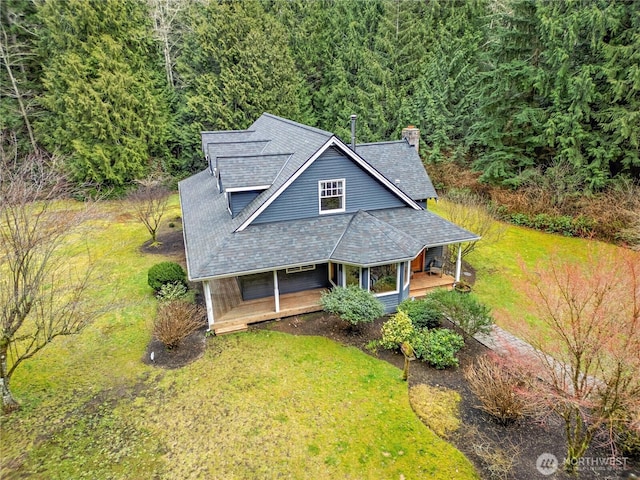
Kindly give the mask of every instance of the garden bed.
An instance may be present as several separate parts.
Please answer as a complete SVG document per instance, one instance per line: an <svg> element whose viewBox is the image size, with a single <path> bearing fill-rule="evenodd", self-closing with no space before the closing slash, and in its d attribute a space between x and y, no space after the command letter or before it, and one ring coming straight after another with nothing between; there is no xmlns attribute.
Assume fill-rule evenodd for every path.
<svg viewBox="0 0 640 480"><path fill-rule="evenodd" d="M409 387L421 384L442 387L456 391L461 395L460 410L461 428L448 439L476 465L483 478L534 479L542 478L563 479L575 478L586 479L607 479L628 478L629 471L619 471L584 469L574 478L560 471L548 476L542 475L535 466L539 456L545 453L552 453L561 462L565 454L564 426L550 417L543 423L532 420L523 420L505 427L499 424L477 406L479 402L469 388L462 370L478 357L488 352L488 348L473 339L466 341L465 346L459 353L460 368L438 370L418 361L411 362L409 377ZM323 336L342 344L358 348L397 367L399 377L405 360L401 354L383 350L372 351L366 347L373 340L380 338L380 327L387 318L382 318L373 323L354 329L336 317L321 312L262 324L254 328L264 328L296 335L312 335ZM610 449L592 447L585 456L593 459L609 457ZM512 461L510 472L504 476L500 476L501 463ZM637 469L637 462L630 459L626 461L628 467ZM443 326L454 328L449 323Z"/></svg>

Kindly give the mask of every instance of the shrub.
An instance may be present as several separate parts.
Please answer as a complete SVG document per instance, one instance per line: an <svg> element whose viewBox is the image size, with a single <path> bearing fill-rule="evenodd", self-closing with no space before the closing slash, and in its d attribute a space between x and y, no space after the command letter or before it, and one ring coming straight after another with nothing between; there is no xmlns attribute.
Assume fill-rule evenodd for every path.
<svg viewBox="0 0 640 480"><path fill-rule="evenodd" d="M436 328L440 326L443 315L441 310L436 303L427 297L419 300L406 299L398 305L398 310L407 314L415 328Z"/></svg>
<svg viewBox="0 0 640 480"><path fill-rule="evenodd" d="M409 341L415 333L414 327L409 316L405 313L401 311L391 317L388 321L384 323L381 329L382 338L379 343L380 347L390 350L396 350L405 342Z"/></svg>
<svg viewBox="0 0 640 480"><path fill-rule="evenodd" d="M187 282L186 274L183 268L178 264L174 262L161 262L151 267L148 272L148 283L156 292L160 290L163 285L169 283L180 283L186 286Z"/></svg>
<svg viewBox="0 0 640 480"><path fill-rule="evenodd" d="M637 406L635 413L626 405L621 407L616 419L613 423L613 429L616 447L624 454L636 458L640 458L640 413Z"/></svg>
<svg viewBox="0 0 640 480"><path fill-rule="evenodd" d="M187 295L188 291L187 287L183 284L179 282L175 282L171 283L166 283L161 286L156 295L159 301L163 301L165 302L174 300L183 299Z"/></svg>
<svg viewBox="0 0 640 480"><path fill-rule="evenodd" d="M180 341L204 325L205 312L202 307L182 300L176 300L164 303L161 303L154 323L154 336L169 349L175 348L179 345Z"/></svg>
<svg viewBox="0 0 640 480"><path fill-rule="evenodd" d="M338 316L343 320L354 326L364 323L369 323L380 317L384 314L384 306L373 294L354 285L344 287L337 287L328 292L324 292L321 297L321 304L324 310L330 313Z"/></svg>
<svg viewBox="0 0 640 480"><path fill-rule="evenodd" d="M452 366L458 366L459 362L456 356L457 352L464 346L464 339L456 333L447 329L435 329L431 330L418 330L411 341L416 357L430 364L438 369L442 369Z"/></svg>
<svg viewBox="0 0 640 480"><path fill-rule="evenodd" d="M480 408L489 414L501 424L506 425L514 422L522 417L533 413L533 408L526 396L520 392L525 387L524 373L519 372L514 366L509 365L495 357L486 355L479 358L476 363L467 367L464 374L472 391L477 397L481 403Z"/></svg>
<svg viewBox="0 0 640 480"><path fill-rule="evenodd" d="M465 335L471 337L478 333L482 333L486 334L490 333L493 322L490 312L490 308L483 304L472 294L462 294L458 292L439 289L426 296L436 303L446 317L447 317L459 327Z"/></svg>

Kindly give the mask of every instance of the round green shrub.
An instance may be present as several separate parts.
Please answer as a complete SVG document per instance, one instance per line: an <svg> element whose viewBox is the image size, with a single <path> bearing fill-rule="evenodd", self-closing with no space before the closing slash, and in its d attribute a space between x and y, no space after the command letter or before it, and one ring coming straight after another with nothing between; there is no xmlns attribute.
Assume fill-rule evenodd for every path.
<svg viewBox="0 0 640 480"><path fill-rule="evenodd" d="M187 278L184 269L178 264L174 262L161 262L151 267L148 272L148 285L157 292L161 289L163 285L170 283L180 283L187 287Z"/></svg>
<svg viewBox="0 0 640 480"><path fill-rule="evenodd" d="M435 329L431 330L417 330L411 341L411 345L417 358L426 362L438 369L443 369L452 366L458 366L459 362L456 354L464 345L464 340L462 336L448 329Z"/></svg>
<svg viewBox="0 0 640 480"><path fill-rule="evenodd" d="M434 302L427 297L419 300L406 299L398 305L398 310L407 314L415 328L420 329L425 328L430 329L440 327L443 316L442 309Z"/></svg>
<svg viewBox="0 0 640 480"><path fill-rule="evenodd" d="M403 342L408 342L413 336L415 332L414 327L408 315L404 311L400 311L394 315L386 322L382 326L381 331L382 337L379 344L382 348L390 350L395 350L399 349Z"/></svg>
<svg viewBox="0 0 640 480"><path fill-rule="evenodd" d="M384 314L384 306L373 294L354 285L346 287L337 287L328 292L324 292L321 297L321 304L324 310L339 317L354 326L364 323L370 323Z"/></svg>

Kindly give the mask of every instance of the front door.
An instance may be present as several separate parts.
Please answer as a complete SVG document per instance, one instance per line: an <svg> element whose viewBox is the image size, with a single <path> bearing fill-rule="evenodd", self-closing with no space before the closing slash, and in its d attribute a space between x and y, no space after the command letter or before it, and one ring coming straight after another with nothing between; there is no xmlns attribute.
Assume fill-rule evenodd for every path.
<svg viewBox="0 0 640 480"><path fill-rule="evenodd" d="M424 266L425 250L422 250L418 256L414 259L412 260L411 265L411 271L412 273L421 272L424 270Z"/></svg>

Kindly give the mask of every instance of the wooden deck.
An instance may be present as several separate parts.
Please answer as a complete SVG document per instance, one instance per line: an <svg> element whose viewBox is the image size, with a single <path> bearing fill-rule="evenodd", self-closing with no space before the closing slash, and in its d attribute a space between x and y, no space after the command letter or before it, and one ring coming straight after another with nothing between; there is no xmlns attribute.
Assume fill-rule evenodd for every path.
<svg viewBox="0 0 640 480"><path fill-rule="evenodd" d="M432 275L425 272L413 274L410 280L410 291L409 295L412 297L423 297L432 289L441 287L451 289L455 281L455 277L445 274L441 276L437 275Z"/></svg>
<svg viewBox="0 0 640 480"><path fill-rule="evenodd" d="M250 324L314 312L321 311L320 301L321 293L326 289L318 289L280 295L280 312L275 312L275 300L273 296L247 301L242 300L238 284L235 278L226 278L211 281L211 287L215 321L213 329L216 334L221 334L244 330ZM416 273L411 277L410 296L415 297L423 297L431 290L438 287L451 288L455 281L454 277L447 275L440 276L423 273Z"/></svg>
<svg viewBox="0 0 640 480"><path fill-rule="evenodd" d="M242 301L236 279L232 279L235 286L223 285L232 295L231 302L227 299L219 302L220 307L215 305L216 297L225 295L216 291L218 281L212 283L212 292L214 304L214 330L215 334L227 333L246 329L249 324L293 316L322 310L320 302L321 293L326 289L317 289L288 294L280 294L280 312L275 312L275 300L273 296L247 301Z"/></svg>

